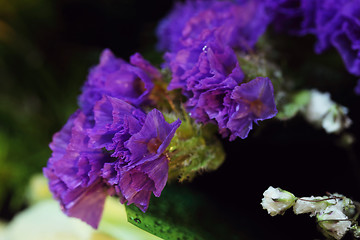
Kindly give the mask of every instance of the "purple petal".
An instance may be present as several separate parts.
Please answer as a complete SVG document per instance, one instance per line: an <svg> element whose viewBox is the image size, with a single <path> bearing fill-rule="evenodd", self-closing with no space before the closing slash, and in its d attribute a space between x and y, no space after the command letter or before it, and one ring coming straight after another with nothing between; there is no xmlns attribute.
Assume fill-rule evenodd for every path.
<svg viewBox="0 0 360 240"><path fill-rule="evenodd" d="M94 228L97 229L101 218L104 206L105 200L108 194L105 186L101 183L94 183L94 184L84 189L81 189L81 194L76 198L71 202L65 206L65 213L69 216L78 218L82 220L87 223Z"/></svg>
<svg viewBox="0 0 360 240"><path fill-rule="evenodd" d="M276 115L277 111L274 98L273 87L269 78L259 77L249 82L241 84L240 86L234 88L231 97L237 104L235 111L230 117L228 122L227 127L231 132L230 140L234 140L237 136L243 139L246 138L249 132L252 128L252 122L260 121L274 117Z"/></svg>
<svg viewBox="0 0 360 240"><path fill-rule="evenodd" d="M167 123L164 118L161 112L154 108L146 117L145 122L141 130L137 133L131 136L128 142L126 142L125 147L129 149L131 153L130 161L129 166L133 166L141 164L147 161L151 161L159 157L167 147L175 133L176 129L180 126L181 122L182 121L178 120L171 124Z"/></svg>

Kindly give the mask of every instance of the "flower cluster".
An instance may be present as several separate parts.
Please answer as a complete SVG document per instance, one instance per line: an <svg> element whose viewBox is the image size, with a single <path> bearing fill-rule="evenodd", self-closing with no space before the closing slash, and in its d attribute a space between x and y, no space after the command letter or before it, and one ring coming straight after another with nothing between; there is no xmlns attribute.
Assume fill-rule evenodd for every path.
<svg viewBox="0 0 360 240"><path fill-rule="evenodd" d="M300 35L311 34L316 36L317 40L315 47L315 53L321 53L331 47L335 47L340 54L348 71L356 76L360 76L360 0L341 0L337 1L331 0L316 0L312 1L304 0L280 0L274 2L275 15L274 26L276 30L287 32L291 34Z"/></svg>
<svg viewBox="0 0 360 240"><path fill-rule="evenodd" d="M87 81L79 98L80 109L75 112L61 130L54 135L50 148L53 152L43 172L49 180L50 189L56 199L60 201L61 207L67 215L79 218L96 228L100 220L105 199L109 195L119 196L121 203L133 203L143 211L147 210L151 193L159 197L167 181L168 173L168 158L165 151L181 122L177 120L170 124L166 122L161 112L154 108L146 114L140 106L149 101L148 96L153 86L154 79L161 77L160 72L138 54L131 56L131 64L117 58L108 50L104 50L101 56L99 64L91 70Z"/></svg>
<svg viewBox="0 0 360 240"><path fill-rule="evenodd" d="M262 1L238 1L237 3L228 1L212 1L208 2L202 1L188 1L177 5L167 18L163 20L158 29L158 34L160 41L159 47L167 51L165 55L165 66L171 70L172 76L168 89L181 89L183 94L187 97L186 108L192 118L201 123L215 123L223 137L230 136L231 141L237 137L246 138L252 127L252 123L274 117L277 112L274 99L274 92L272 84L269 78L260 76L251 80L246 80L246 76L238 62L238 53L252 51L257 40L264 32L271 19L267 5ZM184 16L180 21L179 16Z"/></svg>
<svg viewBox="0 0 360 240"><path fill-rule="evenodd" d="M49 180L50 189L67 215L79 218L96 228L100 220L106 196L118 196L121 203L133 204L145 212L148 208L151 194L159 197L168 180L176 179L180 181L193 178L198 171L217 169L225 158L222 148L211 129L215 124L219 133L231 141L237 138L246 138L255 123L274 117L278 112L275 102L275 95L272 80L276 79L274 67L267 68L266 59L260 64L252 61L257 58L255 44L271 23L279 30L284 30L300 35L311 33L318 37L317 52L323 51L331 45L336 47L342 55L349 71L360 76L359 45L359 8L354 1L336 2L329 0L306 1L302 0L228 0L220 1L188 0L176 4L173 10L160 24L157 32L159 39L158 49L165 51L162 71L153 66L138 53L130 57L130 63L115 57L110 50L105 49L101 55L99 64L91 69L78 100L79 108L60 131L54 135L50 148L53 152L43 172ZM319 225L341 237L349 227L344 220L335 227L327 218L338 208L338 218L345 207L337 207L346 200L342 197L333 197L329 200L308 199L313 205L303 205L306 198L298 199L290 193L280 189L269 188L264 194L262 205L272 215L278 214L293 206L296 213L309 212L319 218ZM328 95L312 90L310 97L300 103L283 104L285 111L280 113L279 119L287 119L301 110L310 123L321 126L328 132L337 132L349 126L351 121L346 117L347 109L331 101ZM280 81L273 81L279 97L283 93ZM346 206L353 204L349 201Z"/></svg>
<svg viewBox="0 0 360 240"><path fill-rule="evenodd" d="M269 187L264 193L264 197L261 204L268 212L272 216L285 213L284 212L292 206L295 214L309 213L311 217L316 215L317 222L324 235L333 239L341 239L350 229L356 236L359 226L350 219L355 213L355 209L356 207L352 200L339 194L332 194L328 196L318 197L313 197L315 196L298 198L291 193L278 188Z"/></svg>

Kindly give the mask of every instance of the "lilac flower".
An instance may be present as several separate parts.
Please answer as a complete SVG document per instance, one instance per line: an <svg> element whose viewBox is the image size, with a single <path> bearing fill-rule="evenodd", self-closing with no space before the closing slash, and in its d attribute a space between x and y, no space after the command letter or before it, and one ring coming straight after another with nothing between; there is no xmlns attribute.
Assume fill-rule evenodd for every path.
<svg viewBox="0 0 360 240"><path fill-rule="evenodd" d="M49 145L53 152L51 157L48 162L47 167L43 169L45 175L49 180L49 186L55 198L60 201L62 210L69 216L80 218L96 229L101 217L104 203L107 195L112 195L113 191L104 180L100 177L101 169L106 162L112 161L111 158L100 149L96 150L88 148L87 144L89 139L86 133L89 123L82 112L78 111L69 118L66 125L59 132L54 135L53 142Z"/></svg>
<svg viewBox="0 0 360 240"><path fill-rule="evenodd" d="M249 132L252 128L252 122L257 123L260 119L260 121L274 117L276 115L277 111L275 104L274 99L273 87L269 78L259 77L249 82L241 84L242 85L236 87L232 93L231 97L237 104L235 111L230 117L226 127L231 131L230 141L236 139L234 138L239 137L243 139L246 138Z"/></svg>
<svg viewBox="0 0 360 240"><path fill-rule="evenodd" d="M89 113L92 109L97 101L101 99L103 94L122 99L137 106L143 103L153 87L151 79L156 74L154 68L138 54L131 57L132 61L136 66L126 63L124 60L115 58L111 51L106 49L101 53L100 62L98 65L91 69L88 79L82 90L83 92L79 98L79 104L85 113Z"/></svg>

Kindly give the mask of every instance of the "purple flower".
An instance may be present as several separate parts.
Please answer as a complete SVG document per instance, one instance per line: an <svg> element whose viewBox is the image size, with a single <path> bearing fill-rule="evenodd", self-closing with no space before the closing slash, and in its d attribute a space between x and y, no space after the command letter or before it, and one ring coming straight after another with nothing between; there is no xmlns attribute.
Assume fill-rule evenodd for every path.
<svg viewBox="0 0 360 240"><path fill-rule="evenodd" d="M136 53L130 57L130 63L135 66L141 69L146 73L147 73L150 78L153 79L161 79L162 77L162 76L159 70L153 66L152 67L151 63L144 59L140 53Z"/></svg>
<svg viewBox="0 0 360 240"><path fill-rule="evenodd" d="M331 47L335 47L341 56L348 71L356 76L360 76L360 4L359 0L277 0L272 3L272 8L276 14L273 23L276 30L284 31L291 34L300 35L311 34L315 35L318 41L315 46L315 53L321 53Z"/></svg>
<svg viewBox="0 0 360 240"><path fill-rule="evenodd" d="M164 117L161 112L156 109L154 109L147 114L144 124L139 132L131 136L131 138L125 143L125 147L131 152L131 156L128 164L125 168L132 168L146 162L152 161L160 157L160 156L165 150L169 144L181 122L179 119L176 121L170 124L165 121Z"/></svg>
<svg viewBox="0 0 360 240"><path fill-rule="evenodd" d="M59 132L54 135L53 142L49 145L53 152L51 157L48 162L47 166L43 170L44 174L49 180L49 187L55 198L60 201L62 210L69 216L80 218L96 229L101 217L104 203L107 195L113 194L113 190L108 185L101 177L101 170L106 162L112 161L109 155L104 153L101 149L96 150L90 149L87 145L89 139L86 133L89 123L82 112L78 111L71 116L66 124Z"/></svg>
<svg viewBox="0 0 360 240"><path fill-rule="evenodd" d="M110 50L106 49L101 53L100 62L98 65L91 69L88 79L83 88L81 96L79 98L79 104L82 110L86 113L90 113L96 102L102 98L102 95L106 95L124 100L136 106L138 106L146 101L149 94L153 87L151 79L156 74L154 68L138 54L131 57L133 63L135 63L135 66L127 63L123 60L115 57Z"/></svg>
<svg viewBox="0 0 360 240"><path fill-rule="evenodd" d="M143 111L129 104L122 100L104 95L102 99L97 102L94 107L94 116L95 124L93 128L89 129L88 133L90 138L89 144L93 149L104 148L108 151L113 151L112 157L119 157L123 155L122 151L124 151L124 143L134 134L140 131L144 123L146 115Z"/></svg>
<svg viewBox="0 0 360 240"><path fill-rule="evenodd" d="M177 1L169 15L164 18L159 24L157 30L157 34L159 41L157 46L159 50L165 50L176 51L183 47L179 41L182 36L182 31L185 25L189 19L195 16L204 9L208 8L210 4L215 1L210 1L196 0L194 1L188 0L183 3Z"/></svg>
<svg viewBox="0 0 360 240"><path fill-rule="evenodd" d="M236 3L229 1L198 1L194 2L188 1L181 5L176 5L170 15L164 19L158 30L158 35L161 48L172 52L176 52L186 47L190 47L203 41L203 46L212 38L232 47L247 50L253 48L259 37L266 29L271 19L269 10L262 1L240 1Z"/></svg>
<svg viewBox="0 0 360 240"><path fill-rule="evenodd" d="M231 99L233 99L237 104L235 110L235 112L231 115L227 124L227 128L231 131L230 141L234 140L237 136L243 139L246 138L249 132L252 128L252 122L258 123L256 122L260 121L274 117L276 115L277 111L275 104L274 97L273 87L271 82L269 78L258 77L248 83L244 83L239 86L235 87L231 95Z"/></svg>
<svg viewBox="0 0 360 240"><path fill-rule="evenodd" d="M329 37L332 44L339 52L344 62L347 69L350 73L360 77L360 1L356 1L354 0L344 4L333 21L334 25L339 24L339 27L334 29L330 27L326 29L329 33ZM324 37L323 34L319 34L319 43L321 38L326 38L326 33Z"/></svg>
<svg viewBox="0 0 360 240"><path fill-rule="evenodd" d="M151 194L152 193L158 198L166 184L168 176L168 158L164 155L160 155L159 157L151 161L146 162L135 167L123 173L120 179L120 188L122 193L121 202L123 203L127 202L128 205L133 203L140 209L144 212L146 211L148 207Z"/></svg>
<svg viewBox="0 0 360 240"><path fill-rule="evenodd" d="M213 4L189 20L182 31L182 37L181 41L184 46L191 46L197 41L207 41L207 40L213 31L215 39L233 48L239 48L247 51L253 48L259 37L263 34L271 20L270 15L262 1L246 1L237 4L229 1L220 1Z"/></svg>
<svg viewBox="0 0 360 240"><path fill-rule="evenodd" d="M96 229L98 225L102 214L105 199L109 195L116 195L120 197L121 202L133 203L143 211L147 210L151 193L159 197L167 181L168 175L168 160L165 151L181 122L178 120L171 124L167 123L161 113L156 108L147 115L137 108L119 99L104 95L102 99L95 103L93 116L86 115L80 110L73 114L61 131L55 134L50 147L53 152L43 173L49 180L49 186L55 198L59 201L64 212L69 216L80 218Z"/></svg>
<svg viewBox="0 0 360 240"><path fill-rule="evenodd" d="M200 55L198 61L192 70L190 76L187 80L187 89L192 93L186 104L187 109L191 116L200 122L205 123L215 120L219 125L219 129L223 127L221 123L223 122L222 118L226 115L227 109L226 105L224 105L224 98L232 92L233 88L242 82L244 75L238 63L235 53L231 48L213 43L208 45Z"/></svg>
<svg viewBox="0 0 360 240"><path fill-rule="evenodd" d="M161 112L155 109L150 112L146 115L138 109L119 99L104 96L102 100L97 103L94 108L95 124L89 133L90 139L90 146L97 148L101 148L105 147L108 151L112 151L112 157L116 157L116 161L105 163L102 173L102 177L105 178L110 185L114 186L116 193L120 196L122 204L127 201L127 205L133 203L145 212L147 210L151 193L159 197L166 183L168 174L168 161L164 153L181 122L182 121L178 120L171 124L166 122Z"/></svg>
<svg viewBox="0 0 360 240"><path fill-rule="evenodd" d="M168 162L167 157L163 154L181 123L180 119L170 124L166 122L161 112L155 109L147 114L144 124L141 130L135 134L125 143L125 147L129 150L130 154L129 161L121 167L122 171L120 182L120 188L123 196L122 203L126 201L130 204L133 203L145 212L147 209L151 192L153 192L155 196L159 197L166 183L168 175Z"/></svg>

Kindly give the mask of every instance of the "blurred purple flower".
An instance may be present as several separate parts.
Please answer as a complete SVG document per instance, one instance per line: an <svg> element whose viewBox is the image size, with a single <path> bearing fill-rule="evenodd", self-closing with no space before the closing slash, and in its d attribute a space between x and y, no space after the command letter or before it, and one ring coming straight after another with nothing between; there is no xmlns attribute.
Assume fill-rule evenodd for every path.
<svg viewBox="0 0 360 240"><path fill-rule="evenodd" d="M276 30L298 35L312 34L316 36L317 40L315 47L315 53L321 53L331 47L335 47L341 56L348 71L356 76L360 76L360 0L278 0L273 2L272 7L275 13L275 18L273 24Z"/></svg>
<svg viewBox="0 0 360 240"><path fill-rule="evenodd" d="M171 13L164 19L160 25L157 33L158 35L160 48L172 52L176 52L184 48L193 46L203 42L204 47L211 38L219 41L234 48L239 48L247 51L253 48L259 37L263 34L271 20L271 13L265 4L261 1L240 1L237 3L230 1L187 1L183 4L175 5Z"/></svg>
<svg viewBox="0 0 360 240"><path fill-rule="evenodd" d="M183 3L177 1L172 10L159 24L156 32L158 37L158 44L157 46L159 50L172 51L176 51L183 47L179 41L182 36L182 31L189 19L195 16L204 9L208 8L215 1L193 0L194 1L188 0Z"/></svg>

